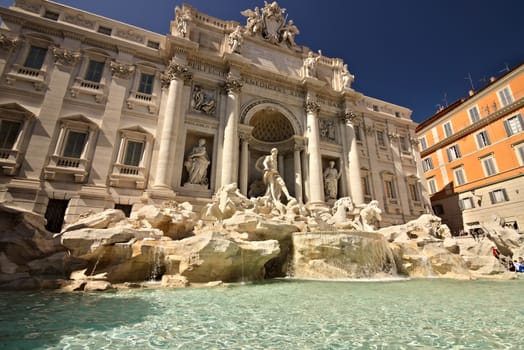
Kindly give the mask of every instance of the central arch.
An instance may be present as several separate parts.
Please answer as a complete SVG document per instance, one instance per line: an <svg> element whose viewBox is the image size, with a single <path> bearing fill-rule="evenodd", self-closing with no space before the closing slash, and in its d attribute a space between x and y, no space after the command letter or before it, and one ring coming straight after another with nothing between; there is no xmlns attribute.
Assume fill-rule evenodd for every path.
<svg viewBox="0 0 524 350"><path fill-rule="evenodd" d="M289 109L273 101L267 100L258 100L251 103L244 108L240 119L242 124L247 126L251 131L247 161L247 182L249 185L248 195L255 196L263 195L265 191L265 186L261 180L263 175L257 167L257 161L262 157L269 154L271 148L277 148L279 151L279 171L285 182L291 194L295 196L296 179L297 173L296 164L293 151L297 137L302 137L303 130L301 125L298 120Z"/></svg>

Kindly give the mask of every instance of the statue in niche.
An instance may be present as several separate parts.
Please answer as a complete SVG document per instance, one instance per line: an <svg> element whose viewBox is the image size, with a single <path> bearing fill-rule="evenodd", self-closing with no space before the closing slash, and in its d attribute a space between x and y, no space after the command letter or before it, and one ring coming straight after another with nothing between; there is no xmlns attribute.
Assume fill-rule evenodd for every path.
<svg viewBox="0 0 524 350"><path fill-rule="evenodd" d="M355 78L348 70L348 68L347 64L344 64L343 67L341 74L342 78L342 89L347 89L351 88L351 84L352 84Z"/></svg>
<svg viewBox="0 0 524 350"><path fill-rule="evenodd" d="M241 26L237 26L235 30L231 33L230 33L228 38L229 40L230 51L233 53L240 53L240 49L243 43L243 32Z"/></svg>
<svg viewBox="0 0 524 350"><path fill-rule="evenodd" d="M325 192L326 200L337 199L338 191L338 181L341 177L341 173L335 167L335 161L329 161L329 166L325 169L323 173L324 183L324 188Z"/></svg>
<svg viewBox="0 0 524 350"><path fill-rule="evenodd" d="M293 20L289 20L287 24L283 27L282 32L282 41L286 43L291 47L296 45L295 42L294 38L299 32L298 28L295 26Z"/></svg>
<svg viewBox="0 0 524 350"><path fill-rule="evenodd" d="M206 185L207 187L208 181L207 174L207 170L210 163L206 149L205 145L207 141L203 138L198 140L198 145L194 147L187 157L186 162L185 160L184 165L189 175L187 182L191 184Z"/></svg>
<svg viewBox="0 0 524 350"><path fill-rule="evenodd" d="M270 155L264 157L262 165L263 165L263 176L264 182L267 186L266 193L275 205L281 204L280 199L283 192L286 197L287 201L289 202L294 199L289 193L285 183L278 171L278 149L273 148Z"/></svg>
<svg viewBox="0 0 524 350"><path fill-rule="evenodd" d="M258 7L255 7L254 11L249 9L242 11L241 14L246 17L248 17L247 22L245 27L247 32L251 35L253 35L260 32L262 27L261 18Z"/></svg>
<svg viewBox="0 0 524 350"><path fill-rule="evenodd" d="M176 28L179 34L184 38L186 38L188 34L188 23L193 20L192 19L191 14L189 9L182 10L180 7L176 6L175 8Z"/></svg>
<svg viewBox="0 0 524 350"><path fill-rule="evenodd" d="M317 56L315 57L312 51L309 51L308 56L304 61L304 67L305 77L309 77L316 78L317 76L317 64L320 59L321 59L322 55L322 53L320 49Z"/></svg>
<svg viewBox="0 0 524 350"><path fill-rule="evenodd" d="M214 99L206 94L200 86L195 86L193 90L192 107L194 110L202 112L209 115L213 114L216 108L216 103Z"/></svg>

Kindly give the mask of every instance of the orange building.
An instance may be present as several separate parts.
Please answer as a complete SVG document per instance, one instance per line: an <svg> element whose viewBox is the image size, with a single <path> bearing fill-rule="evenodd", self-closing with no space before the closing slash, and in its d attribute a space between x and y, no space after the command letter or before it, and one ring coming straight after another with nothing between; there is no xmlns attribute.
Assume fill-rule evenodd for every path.
<svg viewBox="0 0 524 350"><path fill-rule="evenodd" d="M441 110L418 126L416 132L420 149L423 169L434 213L442 218L455 234L462 230L469 232L483 226L482 222L490 220L496 215L507 225L524 230L524 63L498 78L492 78L487 86L478 91L470 91L470 96L460 100Z"/></svg>

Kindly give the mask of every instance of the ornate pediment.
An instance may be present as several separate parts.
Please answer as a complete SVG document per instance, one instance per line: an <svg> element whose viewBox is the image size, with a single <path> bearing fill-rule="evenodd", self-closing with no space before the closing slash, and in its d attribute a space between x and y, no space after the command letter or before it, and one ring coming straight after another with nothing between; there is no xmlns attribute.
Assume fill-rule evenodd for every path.
<svg viewBox="0 0 524 350"><path fill-rule="evenodd" d="M294 24L292 20L287 21L287 15L284 17L286 10L285 8L280 8L277 2L275 1L271 3L264 1L265 5L264 8L260 9L256 6L254 10L248 9L241 12L243 16L247 17L247 21L245 27L245 31L248 35L261 37L263 39L276 45L283 44L287 45L290 47L296 46L294 38L300 32Z"/></svg>

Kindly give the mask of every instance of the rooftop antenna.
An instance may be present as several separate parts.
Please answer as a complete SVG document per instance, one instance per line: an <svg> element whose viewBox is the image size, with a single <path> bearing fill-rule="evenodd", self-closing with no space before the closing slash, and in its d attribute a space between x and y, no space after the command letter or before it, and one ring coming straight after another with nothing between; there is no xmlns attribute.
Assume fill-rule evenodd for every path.
<svg viewBox="0 0 524 350"><path fill-rule="evenodd" d="M437 111L441 111L443 108L444 107L440 104L436 104L435 107L437 107Z"/></svg>
<svg viewBox="0 0 524 350"><path fill-rule="evenodd" d="M444 92L444 96L443 101L445 103L445 107L448 107L447 92Z"/></svg>
<svg viewBox="0 0 524 350"><path fill-rule="evenodd" d="M510 69L507 63L504 63L505 67L505 68L499 71L500 73L504 72L508 72Z"/></svg>
<svg viewBox="0 0 524 350"><path fill-rule="evenodd" d="M468 73L468 76L463 79L469 80L471 86L471 90L475 90L474 87L472 78L470 73Z"/></svg>

